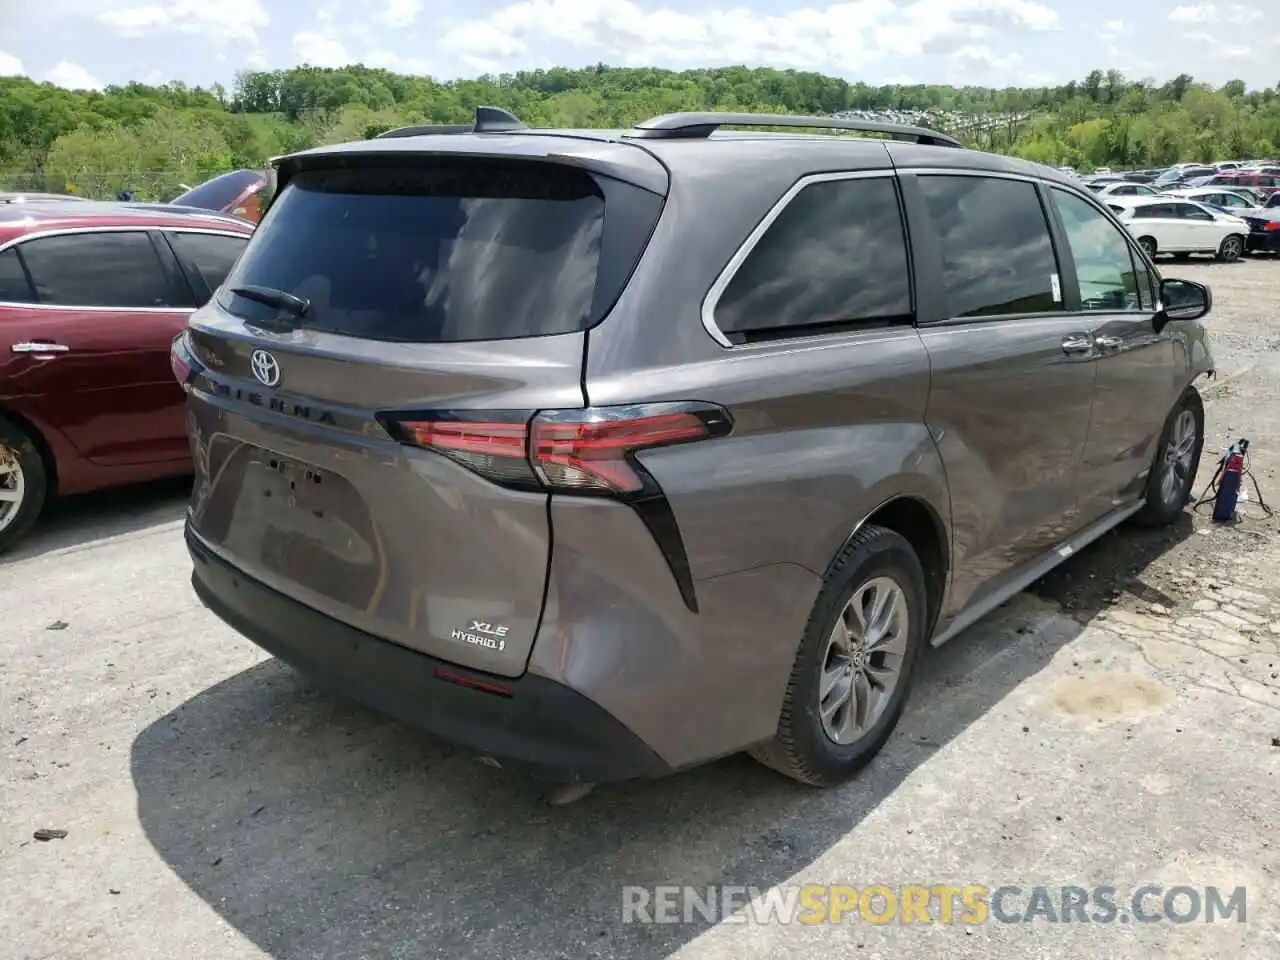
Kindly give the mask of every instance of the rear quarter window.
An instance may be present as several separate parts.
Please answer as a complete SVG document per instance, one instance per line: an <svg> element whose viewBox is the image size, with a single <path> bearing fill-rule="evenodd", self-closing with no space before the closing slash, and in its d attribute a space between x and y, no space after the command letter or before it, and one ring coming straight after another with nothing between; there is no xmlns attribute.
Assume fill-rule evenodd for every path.
<svg viewBox="0 0 1280 960"><path fill-rule="evenodd" d="M751 250L715 304L714 319L721 332L732 341L820 333L838 327L909 320L912 314L910 274L900 204L894 179L890 175L816 182L803 187L788 203Z"/></svg>
<svg viewBox="0 0 1280 960"><path fill-rule="evenodd" d="M34 294L16 249L11 248L0 254L0 303L29 303L34 301Z"/></svg>
<svg viewBox="0 0 1280 960"><path fill-rule="evenodd" d="M597 322L613 305L649 237L661 209L661 198L637 187L571 167L546 163L425 159L417 166L376 164L303 172L288 181L217 297L225 310L252 322L275 317L275 309L233 293L238 286L255 285L291 293L310 302L301 326L366 339L400 342L452 342L507 339L582 331Z"/></svg>

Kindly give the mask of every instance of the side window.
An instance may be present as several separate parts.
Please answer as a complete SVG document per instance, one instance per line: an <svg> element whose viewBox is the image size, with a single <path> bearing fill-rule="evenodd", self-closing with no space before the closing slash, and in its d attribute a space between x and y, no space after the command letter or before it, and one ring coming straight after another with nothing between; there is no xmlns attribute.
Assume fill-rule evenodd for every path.
<svg viewBox="0 0 1280 960"><path fill-rule="evenodd" d="M1078 278L1083 309L1112 311L1141 310L1143 306L1132 248L1122 233L1097 210L1081 198L1061 189L1052 188L1053 201L1061 218Z"/></svg>
<svg viewBox="0 0 1280 960"><path fill-rule="evenodd" d="M103 232L64 235L30 241L22 245L22 254L42 304L126 308L164 307L170 304L171 296L169 282L149 235L145 232L134 231L117 233Z"/></svg>
<svg viewBox="0 0 1280 960"><path fill-rule="evenodd" d="M224 281L247 243L248 237L182 232L171 232L166 234L175 250L184 270L196 273L204 282L208 291L199 291L197 298L198 305L202 305L206 300Z"/></svg>
<svg viewBox="0 0 1280 960"><path fill-rule="evenodd" d="M33 303L35 298L16 249L12 247L0 254L0 303Z"/></svg>
<svg viewBox="0 0 1280 960"><path fill-rule="evenodd" d="M716 323L726 336L741 339L750 334L804 332L805 328L855 321L873 322L910 318L912 311L907 253L895 179L886 176L819 182L805 187L791 200L748 255L723 292L715 308Z"/></svg>
<svg viewBox="0 0 1280 960"><path fill-rule="evenodd" d="M1183 203L1174 205L1175 216L1181 219L1189 220L1212 221L1214 217L1209 212L1199 207L1192 204Z"/></svg>
<svg viewBox="0 0 1280 960"><path fill-rule="evenodd" d="M949 315L954 318L1012 315L1061 310L1057 264L1047 221L1035 186L1028 182L980 176L926 175L918 179L934 230L938 236Z"/></svg>

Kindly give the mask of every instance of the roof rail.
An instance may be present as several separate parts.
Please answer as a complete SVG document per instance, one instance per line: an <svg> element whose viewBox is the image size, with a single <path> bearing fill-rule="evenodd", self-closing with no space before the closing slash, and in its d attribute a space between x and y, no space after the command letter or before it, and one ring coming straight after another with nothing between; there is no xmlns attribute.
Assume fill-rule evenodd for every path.
<svg viewBox="0 0 1280 960"><path fill-rule="evenodd" d="M508 132L527 128L516 115L500 108L488 106L477 106L474 124L431 124L413 125L389 130L375 136L374 139L398 138L430 135L470 133Z"/></svg>
<svg viewBox="0 0 1280 960"><path fill-rule="evenodd" d="M401 138L437 134L452 134L473 132L474 127L470 124L422 124L392 129L376 135L373 139Z"/></svg>
<svg viewBox="0 0 1280 960"><path fill-rule="evenodd" d="M921 144L954 147L962 146L959 140L940 132L920 127L874 121L811 116L713 112L685 112L662 115L636 124L629 136L650 139L706 139L721 126L821 128L846 130L886 134L895 139L909 139Z"/></svg>

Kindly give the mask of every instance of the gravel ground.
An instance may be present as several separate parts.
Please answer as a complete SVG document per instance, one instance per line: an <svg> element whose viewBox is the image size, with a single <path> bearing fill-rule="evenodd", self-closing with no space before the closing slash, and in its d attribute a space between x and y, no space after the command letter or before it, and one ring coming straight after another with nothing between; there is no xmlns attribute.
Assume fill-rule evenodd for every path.
<svg viewBox="0 0 1280 960"><path fill-rule="evenodd" d="M569 807L549 808L530 782L485 766L411 730L320 694L209 616L192 598L179 524L186 490L173 484L65 503L19 551L0 562L0 877L0 957L244 960L251 958L601 957L652 958L836 957L1077 958L1280 958L1280 525L1246 504L1241 525L1217 530L1196 513L1165 533L1114 532L929 658L907 716L883 755L854 783L827 793L804 790L739 757L665 780L610 786ZM765 888L798 884L1050 886L1116 886L1120 903L1141 883L1247 889L1247 922L1080 923L878 924L621 924L622 885L735 884ZM1209 436L1199 487L1230 438L1249 436L1261 489L1280 502L1280 261L1167 266L1165 272L1209 281L1217 298L1211 324L1221 376L1207 388ZM39 828L67 831L61 839L33 840Z"/></svg>

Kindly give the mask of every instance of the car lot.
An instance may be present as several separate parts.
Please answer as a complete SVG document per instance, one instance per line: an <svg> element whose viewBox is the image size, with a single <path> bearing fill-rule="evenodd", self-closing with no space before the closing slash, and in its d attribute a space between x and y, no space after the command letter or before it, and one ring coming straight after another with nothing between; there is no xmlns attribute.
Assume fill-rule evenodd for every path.
<svg viewBox="0 0 1280 960"><path fill-rule="evenodd" d="M1202 513L1157 534L1125 529L1109 536L928 659L907 716L883 755L854 784L821 794L799 787L740 757L664 780L607 786L571 807L547 808L533 784L316 691L201 610L191 593L181 531L181 483L67 502L0 563L1 770L0 781L0 956L173 958L444 957L785 957L943 955L961 957L1262 957L1280 954L1280 839L1280 543L1280 526L1247 504L1239 528L1211 529ZM622 885L800 884L967 884L1246 887L1247 923L876 925L622 925ZM1209 436L1199 488L1228 439L1248 435L1262 492L1280 502L1280 262L1252 260L1234 264L1160 264L1164 274L1207 281L1216 293L1211 328L1221 376L1207 388ZM42 843L31 836L39 828L67 830L67 837Z"/></svg>

